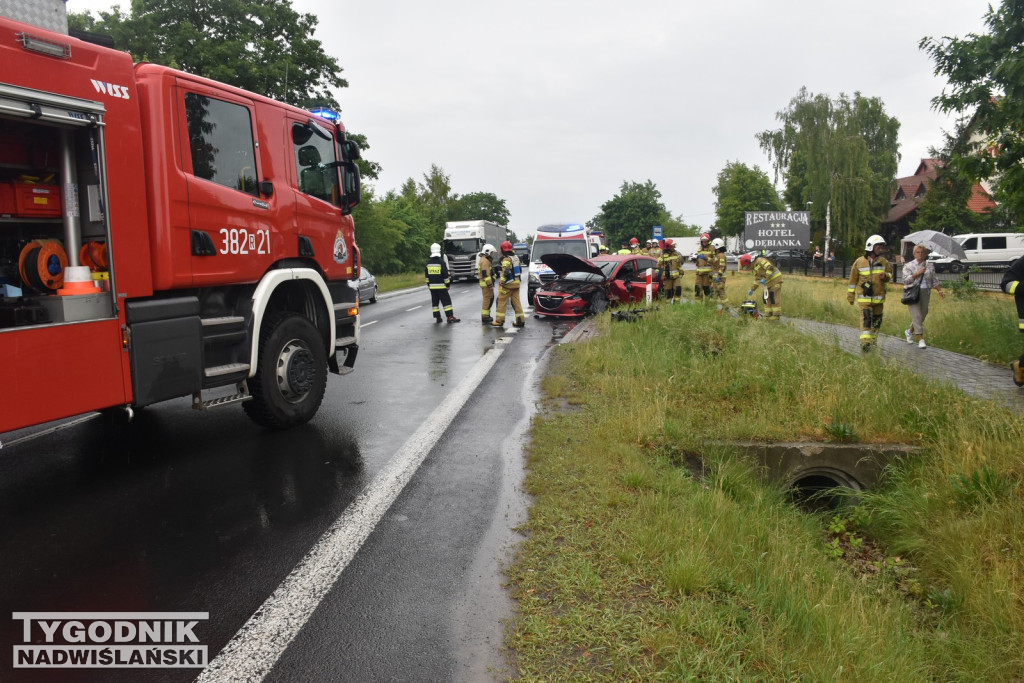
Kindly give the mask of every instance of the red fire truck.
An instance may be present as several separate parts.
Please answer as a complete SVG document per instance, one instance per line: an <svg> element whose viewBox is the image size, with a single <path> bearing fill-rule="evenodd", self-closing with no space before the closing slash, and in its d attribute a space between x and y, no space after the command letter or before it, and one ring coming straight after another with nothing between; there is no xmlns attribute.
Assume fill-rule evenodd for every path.
<svg viewBox="0 0 1024 683"><path fill-rule="evenodd" d="M0 17L0 433L92 411L120 411L188 395L199 410L238 401L257 424L279 429L307 422L321 406L328 373L351 372L358 351L358 295L351 284L360 272L351 211L360 199L358 148L337 121L230 86L154 64L134 64L127 53Z"/></svg>

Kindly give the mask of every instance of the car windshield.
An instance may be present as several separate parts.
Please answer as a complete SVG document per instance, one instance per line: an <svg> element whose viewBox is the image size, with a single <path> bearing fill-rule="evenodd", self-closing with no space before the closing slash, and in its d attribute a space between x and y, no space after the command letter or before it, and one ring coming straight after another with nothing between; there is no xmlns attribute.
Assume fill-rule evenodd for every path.
<svg viewBox="0 0 1024 683"><path fill-rule="evenodd" d="M610 278L618 262L614 261L599 261L594 264L600 267L603 273L606 278Z"/></svg>
<svg viewBox="0 0 1024 683"><path fill-rule="evenodd" d="M539 240L534 242L531 261L538 262L541 256L548 254L570 254L585 259L589 257L587 241L580 239L575 239L571 240Z"/></svg>
<svg viewBox="0 0 1024 683"><path fill-rule="evenodd" d="M477 240L473 239L465 239L461 240L444 240L445 253L453 255L473 255L477 253Z"/></svg>

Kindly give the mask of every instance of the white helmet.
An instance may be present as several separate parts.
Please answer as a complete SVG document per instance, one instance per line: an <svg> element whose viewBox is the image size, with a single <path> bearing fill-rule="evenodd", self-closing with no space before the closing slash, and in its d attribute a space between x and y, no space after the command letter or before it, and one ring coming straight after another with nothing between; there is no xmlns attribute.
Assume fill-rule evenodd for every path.
<svg viewBox="0 0 1024 683"><path fill-rule="evenodd" d="M440 256L441 252L441 247L439 243L434 243L430 245L430 257L436 256Z"/></svg>
<svg viewBox="0 0 1024 683"><path fill-rule="evenodd" d="M869 237L866 242L865 251L872 251L874 247L879 244L885 245L886 243L883 237L876 234Z"/></svg>
<svg viewBox="0 0 1024 683"><path fill-rule="evenodd" d="M488 255L495 253L497 250L493 245L489 244L485 244L482 250L482 253Z"/></svg>
<svg viewBox="0 0 1024 683"><path fill-rule="evenodd" d="M715 249L720 249L725 246L724 241L720 238L715 238L711 243Z"/></svg>

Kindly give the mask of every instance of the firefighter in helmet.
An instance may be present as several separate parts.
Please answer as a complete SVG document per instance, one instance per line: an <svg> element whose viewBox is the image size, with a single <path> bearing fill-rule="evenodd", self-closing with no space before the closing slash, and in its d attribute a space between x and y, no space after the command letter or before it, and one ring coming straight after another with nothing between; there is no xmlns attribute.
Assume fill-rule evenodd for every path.
<svg viewBox="0 0 1024 683"><path fill-rule="evenodd" d="M430 246L430 255L425 268L426 281L431 295L432 311L436 323L442 323L441 307L442 307L449 323L456 323L461 321L454 316L452 303L449 291L451 280L447 262L441 254L441 248L439 244L435 243Z"/></svg>
<svg viewBox="0 0 1024 683"><path fill-rule="evenodd" d="M882 323L884 304L886 296L886 284L891 278L891 264L880 254L885 245L885 241L880 235L871 235L866 241L864 255L857 259L852 265L849 279L847 297L848 301L852 306L855 302L861 309L860 341L862 350L867 351L877 344L877 336Z"/></svg>
<svg viewBox="0 0 1024 683"><path fill-rule="evenodd" d="M649 250L648 255L653 258L658 259L663 253L658 240L652 239L651 242L651 246Z"/></svg>
<svg viewBox="0 0 1024 683"><path fill-rule="evenodd" d="M658 265L662 276L661 291L665 297L669 298L669 303L675 303L677 299L681 302L682 282L683 270L680 256L675 249L674 240L666 239L664 245L664 251L658 259Z"/></svg>
<svg viewBox="0 0 1024 683"><path fill-rule="evenodd" d="M495 268L493 262L494 255L497 250L492 244L485 244L478 258L478 278L482 294L481 322L485 324L493 321L490 312L494 299L494 282Z"/></svg>
<svg viewBox="0 0 1024 683"><path fill-rule="evenodd" d="M720 238L716 238L711 243L715 253L711 263L711 268L712 288L715 298L722 300L726 300L726 289L725 280L727 267L726 248L724 241Z"/></svg>
<svg viewBox="0 0 1024 683"><path fill-rule="evenodd" d="M709 299L711 294L712 274L712 260L715 256L715 251L711 244L710 234L705 232L700 235L700 246L696 254L696 278L694 288L695 300Z"/></svg>
<svg viewBox="0 0 1024 683"><path fill-rule="evenodd" d="M495 327L503 327L506 314L507 306L510 300L516 317L513 327L525 327L525 318L520 300L521 268L519 260L513 249L512 242L506 241L500 245L501 253L499 284L499 292L494 322L490 324Z"/></svg>
<svg viewBox="0 0 1024 683"><path fill-rule="evenodd" d="M627 241L623 240L621 243L620 248L616 253L619 255L630 255L632 252Z"/></svg>
<svg viewBox="0 0 1024 683"><path fill-rule="evenodd" d="M747 298L751 299L758 286L764 286L764 318L768 321L778 322L781 318L781 288L783 280L782 273L772 261L773 253L767 250L762 250L753 261L751 265L755 281L753 285L747 294Z"/></svg>
<svg viewBox="0 0 1024 683"><path fill-rule="evenodd" d="M630 253L634 255L640 254L641 252L638 239L636 237L632 237L629 242Z"/></svg>
<svg viewBox="0 0 1024 683"><path fill-rule="evenodd" d="M602 244L599 246L598 253L600 255L607 255L611 252L609 252L609 249L606 244Z"/></svg>
<svg viewBox="0 0 1024 683"><path fill-rule="evenodd" d="M1018 316L1018 331L1024 334L1024 256L1014 261L1003 277L1000 285L1003 292L1013 295ZM1024 353L1019 359L1011 363L1014 383L1019 387L1024 386Z"/></svg>

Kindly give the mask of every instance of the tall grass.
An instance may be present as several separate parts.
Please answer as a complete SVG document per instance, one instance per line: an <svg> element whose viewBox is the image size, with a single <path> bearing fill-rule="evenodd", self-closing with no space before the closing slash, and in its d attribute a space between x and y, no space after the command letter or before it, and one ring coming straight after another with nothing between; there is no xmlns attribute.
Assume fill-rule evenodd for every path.
<svg viewBox="0 0 1024 683"><path fill-rule="evenodd" d="M836 346L776 325L733 318L704 306L665 306L635 324L597 319L602 334L589 342L559 348L544 387L551 403L579 405L578 411L545 413L534 425L527 489L536 497L518 560L507 570L521 610L507 637L520 680L808 679L813 680L1007 680L1023 676L1024 555L1021 447L1024 431L1022 417L934 385L877 360L839 353ZM912 442L923 447L922 456L893 468L881 489L859 500L858 531L914 569L915 595L901 591L884 571L860 572L826 553L823 520L789 506L783 491L758 479L752 467L719 443L734 439L820 439L829 424L849 424L863 440ZM698 456L704 461L705 475L698 479L683 465Z"/></svg>

